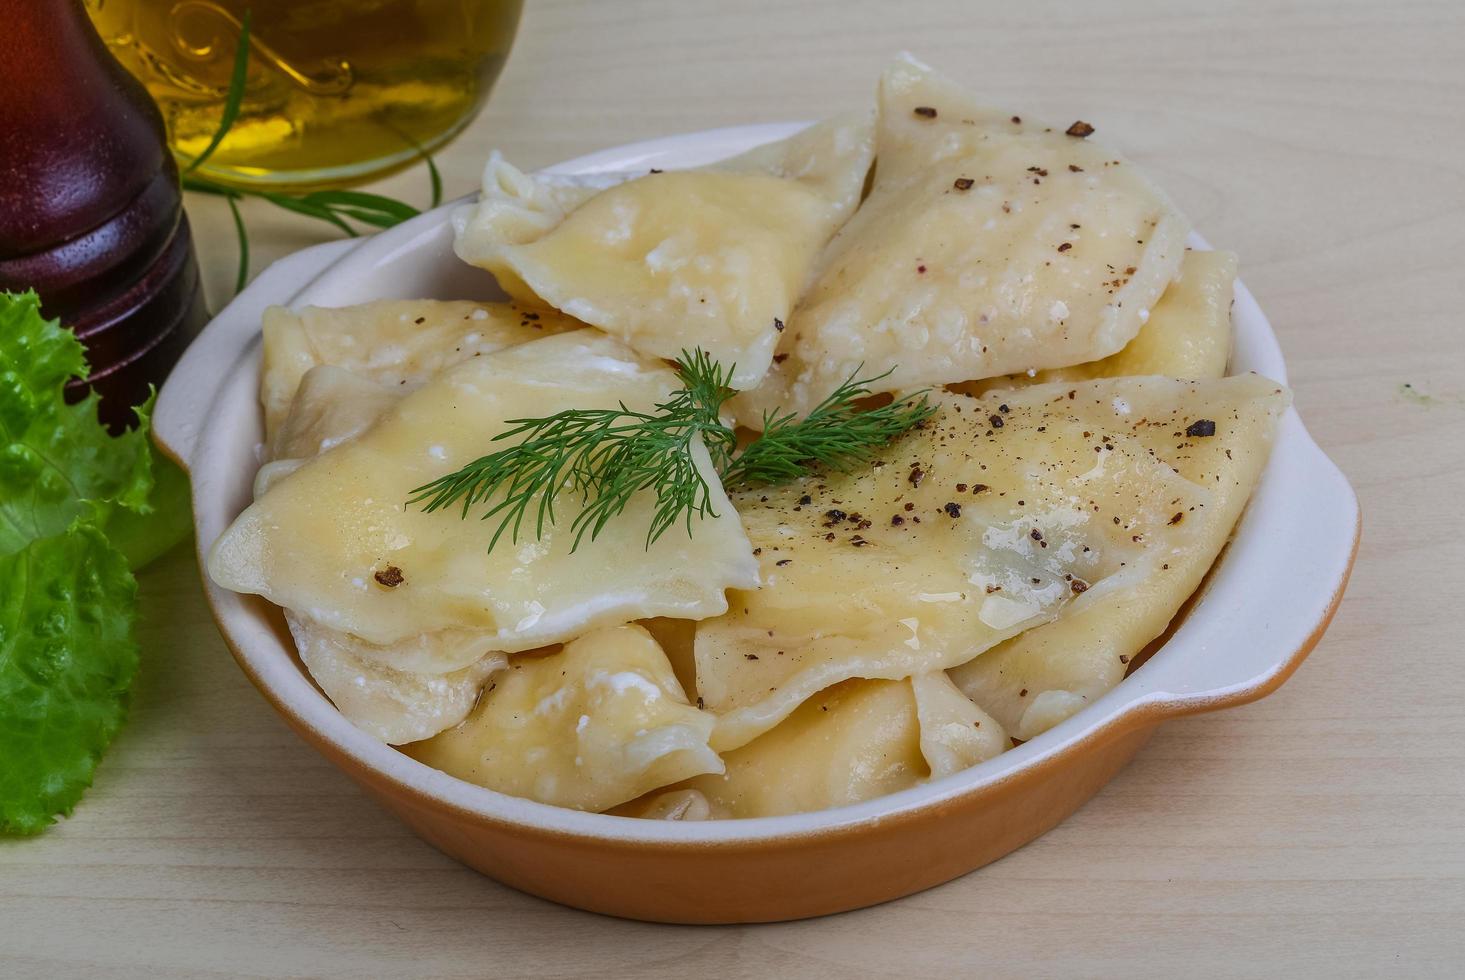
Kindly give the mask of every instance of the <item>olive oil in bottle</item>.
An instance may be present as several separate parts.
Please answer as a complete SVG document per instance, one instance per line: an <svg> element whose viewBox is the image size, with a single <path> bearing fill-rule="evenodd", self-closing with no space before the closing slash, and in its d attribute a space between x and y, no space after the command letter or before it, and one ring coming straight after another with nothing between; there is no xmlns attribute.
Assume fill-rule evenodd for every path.
<svg viewBox="0 0 1465 980"><path fill-rule="evenodd" d="M356 182L404 166L451 138L477 113L504 64L517 27L522 0L86 0L91 17L115 56L144 83L162 111L172 147L184 162L202 151L219 125L245 12L249 12L251 42L245 99L238 120L199 173L218 182L271 187L311 187Z"/></svg>

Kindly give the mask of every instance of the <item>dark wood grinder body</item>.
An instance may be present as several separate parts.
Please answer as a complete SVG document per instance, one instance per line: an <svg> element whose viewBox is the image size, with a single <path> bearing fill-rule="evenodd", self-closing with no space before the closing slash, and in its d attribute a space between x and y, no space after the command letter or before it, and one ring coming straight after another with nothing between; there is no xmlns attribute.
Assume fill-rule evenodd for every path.
<svg viewBox="0 0 1465 980"><path fill-rule="evenodd" d="M102 417L114 427L132 420L131 406L145 400L149 384L158 385L208 318L190 234L182 206L176 165L167 147L162 118L143 86L112 57L91 24L79 0L0 0L0 290L36 289L46 315L60 318L87 346L92 385L102 397ZM68 394L80 398L86 388L74 383Z"/></svg>

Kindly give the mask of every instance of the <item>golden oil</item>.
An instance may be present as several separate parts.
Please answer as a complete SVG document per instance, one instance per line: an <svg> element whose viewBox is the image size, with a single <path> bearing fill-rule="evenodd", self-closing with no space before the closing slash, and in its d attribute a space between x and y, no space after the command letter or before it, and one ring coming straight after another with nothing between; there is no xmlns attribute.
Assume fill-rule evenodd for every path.
<svg viewBox="0 0 1465 980"><path fill-rule="evenodd" d="M205 148L220 123L245 11L249 10L251 42L245 96L239 118L199 173L224 183L300 188L354 183L408 164L451 138L477 113L506 60L518 23L522 0L87 0L88 13L115 56L146 85L163 112L171 145L185 163Z"/></svg>

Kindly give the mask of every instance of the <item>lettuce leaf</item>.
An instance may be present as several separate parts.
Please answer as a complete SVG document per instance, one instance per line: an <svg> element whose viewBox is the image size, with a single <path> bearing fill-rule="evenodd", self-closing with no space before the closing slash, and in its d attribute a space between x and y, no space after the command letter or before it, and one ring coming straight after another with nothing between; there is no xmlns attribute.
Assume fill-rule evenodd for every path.
<svg viewBox="0 0 1465 980"><path fill-rule="evenodd" d="M66 405L63 386L87 371L82 345L71 332L41 316L37 296L0 293L0 833L36 833L73 808L90 782L97 762L124 719L127 692L137 667L138 651L132 636L137 585L128 567L140 567L184 537L191 523L186 475L157 455L147 436L151 401L137 409L138 427L115 438L98 422L96 395Z"/></svg>
<svg viewBox="0 0 1465 980"><path fill-rule="evenodd" d="M0 559L0 748L0 832L36 834L53 822L55 813L68 814L91 782L96 763L124 720L127 693L138 664L138 649L132 634L137 586L124 558L95 527L81 524L60 534L39 539Z"/></svg>
<svg viewBox="0 0 1465 980"><path fill-rule="evenodd" d="M152 401L136 410L141 424L120 436L112 436L97 422L97 396L92 392L76 404L65 404L63 387L70 378L87 376L83 347L71 332L41 317L35 292L0 295L0 556L13 553L41 538L62 533L78 518L103 527L121 510L139 517L156 517L168 545L179 541L175 513L166 520L150 502L154 484L147 420Z"/></svg>

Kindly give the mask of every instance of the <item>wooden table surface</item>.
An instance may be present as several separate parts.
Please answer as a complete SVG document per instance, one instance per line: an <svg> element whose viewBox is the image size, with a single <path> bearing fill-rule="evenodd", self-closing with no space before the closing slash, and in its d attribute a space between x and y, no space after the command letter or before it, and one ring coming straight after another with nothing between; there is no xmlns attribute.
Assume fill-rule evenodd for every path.
<svg viewBox="0 0 1465 980"><path fill-rule="evenodd" d="M720 125L821 116L866 100L885 59L904 47L1012 110L1062 121L1081 117L1156 175L1214 244L1240 251L1244 276L1281 336L1303 418L1360 492L1366 527L1353 584L1328 636L1281 692L1253 706L1168 724L1132 766L1067 823L1006 859L954 883L883 907L797 924L716 928L664 927L613 920L547 904L479 877L418 841L291 733L237 671L204 608L192 555L183 548L144 574L143 667L131 720L75 816L39 839L0 842L0 976L193 977L234 975L632 977L901 976L1462 975L1465 950L1465 630L1456 621L1465 591L1465 4L1442 2L1001 2L554 2L530 0L516 50L486 113L439 158L451 194L469 191L490 146L531 167L626 141ZM227 215L210 200L189 201L213 303L226 299L235 261ZM261 208L248 209L257 258L269 259L320 239L320 227ZM387 193L424 200L421 169L383 182Z"/></svg>

